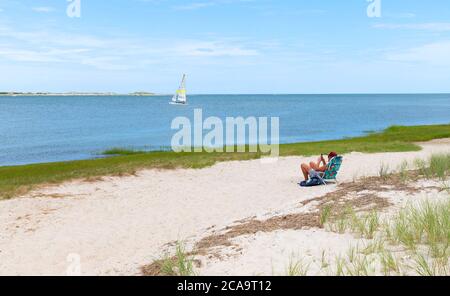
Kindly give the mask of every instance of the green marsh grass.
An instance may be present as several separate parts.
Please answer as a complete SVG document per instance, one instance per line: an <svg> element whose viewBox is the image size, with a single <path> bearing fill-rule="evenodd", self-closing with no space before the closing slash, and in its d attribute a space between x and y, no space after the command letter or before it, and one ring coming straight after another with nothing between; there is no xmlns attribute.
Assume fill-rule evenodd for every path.
<svg viewBox="0 0 450 296"><path fill-rule="evenodd" d="M122 175L131 174L141 169L152 168L160 169L191 168L197 169L207 167L223 161L259 159L264 154L251 152L237 153L204 152L196 153L155 152L137 153L118 148L108 152L116 156L97 159L27 165L19 166L0 167L0 199L10 198L25 193L39 185L50 184L57 184L68 180L88 178L110 175ZM434 125L432 126L393 126L380 133L373 133L360 137L337 140L305 143L286 144L280 145L280 156L287 156L300 155L307 156L316 155L324 151L337 151L341 154L355 151L368 153L385 152L417 151L421 149L414 142L450 137L450 125Z"/></svg>
<svg viewBox="0 0 450 296"><path fill-rule="evenodd" d="M141 154L146 153L145 151L135 150L136 149L118 148L112 148L102 152L101 155L110 156L123 156Z"/></svg>

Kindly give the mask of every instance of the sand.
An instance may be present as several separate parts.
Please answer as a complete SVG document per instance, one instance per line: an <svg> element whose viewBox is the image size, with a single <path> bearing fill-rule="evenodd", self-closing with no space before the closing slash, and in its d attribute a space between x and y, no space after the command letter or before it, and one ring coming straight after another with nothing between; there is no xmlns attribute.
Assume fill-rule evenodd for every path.
<svg viewBox="0 0 450 296"><path fill-rule="evenodd" d="M299 165L312 159L303 157L287 157L270 164L257 160L220 163L212 167L198 170L185 169L173 170L146 170L138 172L137 176L117 177L106 177L95 182L75 181L36 190L22 197L0 202L0 275L62 275L78 273L85 275L139 275L141 266L161 257L167 248L167 243L177 240L196 241L214 229L220 229L238 220L289 212L303 201L323 195L336 189L336 185L331 185L305 189L296 185L300 180ZM285 243L293 240L313 248L316 241L342 250L349 238L312 229L303 231L300 236L290 231L260 234L250 239L259 241L251 245L246 238L241 238L245 254L257 254L253 257L242 255L239 263L232 261L215 262L207 265L201 270L201 274L236 274L252 274L261 269L265 275L270 273L271 267L257 268L258 257L271 258L270 254L277 254L281 261L274 265L280 266L292 250L285 247ZM450 140L439 140L421 144L424 150L418 152L365 154L355 153L344 155L344 163L338 179L343 182L364 176L377 176L381 164L388 164L391 169L397 169L404 160L411 162L417 158L426 158L433 153L450 151ZM241 264L252 267L241 268ZM256 263L250 265L246 260Z"/></svg>
<svg viewBox="0 0 450 296"><path fill-rule="evenodd" d="M328 228L305 228L298 229L277 230L272 232L259 232L249 235L239 236L231 240L233 246L229 247L212 248L210 252L215 256L199 255L194 258L201 261L201 266L194 270L198 275L219 276L256 276L260 275L273 276L282 276L289 275L289 267L298 264L304 269L304 274L295 274L298 275L329 276L337 275L337 260L344 260L348 266L353 267L348 258L350 250L355 250L355 254L362 258L366 257L368 261L368 274L377 276L384 275L383 267L379 259L380 251L369 254L360 253L379 239L370 240L362 238L355 234L347 232L342 234L332 231ZM398 213L398 210L412 204L418 205L421 201L439 201L448 200L449 196L447 192L440 192L435 189L428 188L413 194L408 194L397 192L384 192L383 194L392 204L389 208L379 212L381 221L390 221L390 217ZM403 265L399 273L391 273L395 275L418 276L414 268L405 268L405 266L414 266L414 258L402 248L385 243L386 249L392 251L394 255ZM434 186L439 184L435 182L430 182L424 186ZM276 215L285 215L286 213L280 212ZM431 257L426 256L427 260L431 261ZM346 275L351 274L345 270ZM355 259L355 266L358 264Z"/></svg>

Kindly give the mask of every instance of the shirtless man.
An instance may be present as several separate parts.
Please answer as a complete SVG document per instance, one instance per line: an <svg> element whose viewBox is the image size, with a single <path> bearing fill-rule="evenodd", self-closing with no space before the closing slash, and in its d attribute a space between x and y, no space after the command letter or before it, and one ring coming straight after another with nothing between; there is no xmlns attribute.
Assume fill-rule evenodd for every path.
<svg viewBox="0 0 450 296"><path fill-rule="evenodd" d="M305 179L305 181L308 181L309 177L309 173L311 169L317 172L324 172L327 170L328 164L329 161L333 158L337 156L337 152L330 152L328 155L328 162L325 161L323 154L318 158L318 162L310 162L310 164L303 163L301 166L301 169Z"/></svg>

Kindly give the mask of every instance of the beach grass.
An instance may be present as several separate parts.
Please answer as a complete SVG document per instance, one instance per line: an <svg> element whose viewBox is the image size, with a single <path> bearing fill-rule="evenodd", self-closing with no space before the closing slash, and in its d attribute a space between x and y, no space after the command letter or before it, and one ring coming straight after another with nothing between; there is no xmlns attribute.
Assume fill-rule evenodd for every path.
<svg viewBox="0 0 450 296"><path fill-rule="evenodd" d="M387 217L386 223L379 224L372 238L365 236L359 235L363 240L359 242L356 247L352 245L346 250L346 256L339 255L335 257L335 275L342 276L365 276L378 274L389 275L399 275L403 274L410 275L432 276L443 275L448 276L450 272L449 258L450 254L450 225L450 199L441 200L426 200L416 203L410 204L391 217ZM321 271L326 271L327 265L321 264ZM366 213L374 216L378 214ZM349 227L353 226L350 221ZM324 256L322 252L322 262Z"/></svg>
<svg viewBox="0 0 450 296"><path fill-rule="evenodd" d="M143 267L142 271L144 275L153 276L195 276L196 274L194 267L194 259L186 250L184 243L177 241L176 244L175 254L173 256L166 254L162 259L158 260L147 266Z"/></svg>
<svg viewBox="0 0 450 296"><path fill-rule="evenodd" d="M176 250L176 254L173 258L165 259L163 262L161 271L162 275L171 276L191 276L195 275L194 268L193 259L186 253L184 245L180 243L177 243Z"/></svg>
<svg viewBox="0 0 450 296"><path fill-rule="evenodd" d="M102 152L101 155L108 156L120 156L133 155L146 153L143 151L132 149L116 147L114 148L108 149Z"/></svg>
<svg viewBox="0 0 450 296"><path fill-rule="evenodd" d="M383 180L387 180L389 177L389 165L384 163L382 163L379 170L379 175Z"/></svg>
<svg viewBox="0 0 450 296"><path fill-rule="evenodd" d="M326 205L320 212L319 220L320 226L324 227L326 222L327 222L330 217L330 216L332 212L332 206L330 205Z"/></svg>
<svg viewBox="0 0 450 296"><path fill-rule="evenodd" d="M350 246L345 257L336 257L336 275L364 276L373 274L371 261L376 259L383 275L399 275L404 271L424 276L449 275L450 269L449 261L450 253L450 198L442 200L426 200L409 204L394 215L386 218L385 223L373 222L374 233L368 236L366 231L357 227L353 229L353 221L346 226L353 232L363 239L362 246ZM379 215L375 212L366 213L366 217L375 217ZM377 222L379 218L370 218ZM354 232L356 228L360 233ZM347 221L352 220L351 216Z"/></svg>
<svg viewBox="0 0 450 296"><path fill-rule="evenodd" d="M417 167L421 173L423 175L430 179L431 178L437 178L442 181L446 181L446 177L450 174L450 154L434 154L428 161L420 160L420 159L415 162Z"/></svg>
<svg viewBox="0 0 450 296"><path fill-rule="evenodd" d="M438 276L450 276L450 196L433 185L429 186L439 191L429 192L424 196L425 188L421 189L413 187L410 193L403 182L399 182L397 187L392 188L390 192L402 191L409 199L405 205L402 200L398 205L388 203L385 207L361 205L340 204L341 200L335 199L332 207L326 198L318 208L317 216L320 227L326 230L340 234L350 234L357 240L356 244L352 242L344 253L340 252L334 254L334 260L329 261L323 249L320 257L313 260L319 268L313 275L333 274L339 276L405 275ZM401 163L402 170L388 175L388 179L397 181L402 179L411 181L409 185L415 184L428 178L433 181L447 180L450 175L449 164L450 154L439 153L419 162L420 170L407 171L408 163ZM373 190L368 186L359 187L353 186L351 192L345 191L343 199L352 199L362 191ZM303 265L294 263L289 265L288 274L294 274ZM384 181L384 177L380 175L374 178ZM386 211L387 206L390 210Z"/></svg>
<svg viewBox="0 0 450 296"><path fill-rule="evenodd" d="M215 152L211 153L203 152L190 153L186 152L181 153L169 152L146 152L115 148L107 151L110 157L86 160L37 164L18 166L0 167L0 199L10 198L25 193L39 185L56 184L70 180L95 178L110 175L123 175L132 174L141 169L151 168L160 169L189 168L197 169L207 167L219 162L227 161L259 159L264 155L260 152L255 152L229 153ZM414 143L443 138L450 138L450 124L446 125L418 126L394 126L378 133L372 133L365 136L345 139L304 143L286 144L280 145L280 156L291 156L300 155L307 156L336 151L341 154L357 151L367 153L417 151L422 148Z"/></svg>
<svg viewBox="0 0 450 296"><path fill-rule="evenodd" d="M359 237L369 239L373 239L375 234L378 230L381 224L379 216L376 211L370 211L370 212L358 215L352 208L346 208L343 212L338 214L332 222L332 223L327 224L328 218L326 220L322 225L327 229L340 234L347 232L347 231L358 235ZM322 224L322 217L324 214L323 210L320 215L320 221Z"/></svg>
<svg viewBox="0 0 450 296"><path fill-rule="evenodd" d="M400 212L397 218L393 222L391 226L390 233L394 234L394 242L400 243L410 250L416 250L418 245L424 244L429 246L431 256L434 258L448 257L450 249L450 200L438 203L431 203L427 201L422 203L418 206L410 206Z"/></svg>
<svg viewBox="0 0 450 296"><path fill-rule="evenodd" d="M310 264L306 263L305 263L303 258L297 259L292 255L291 256L289 263L286 269L286 276L307 276L310 266Z"/></svg>
<svg viewBox="0 0 450 296"><path fill-rule="evenodd" d="M392 273L396 274L400 274L400 264L394 253L384 250L383 252L379 253L379 259L381 263L382 267L383 274L386 276L390 276Z"/></svg>

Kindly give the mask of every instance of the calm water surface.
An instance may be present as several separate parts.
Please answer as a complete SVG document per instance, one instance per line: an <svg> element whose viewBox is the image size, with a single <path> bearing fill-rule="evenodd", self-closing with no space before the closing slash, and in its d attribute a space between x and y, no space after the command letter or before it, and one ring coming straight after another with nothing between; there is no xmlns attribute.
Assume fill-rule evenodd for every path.
<svg viewBox="0 0 450 296"><path fill-rule="evenodd" d="M0 166L82 159L97 157L100 152L111 147L129 147L151 150L170 145L171 138L174 132L170 128L172 119L177 116L193 117L193 109L203 108L203 116L216 116L221 118L243 116L276 116L280 117L280 142L284 143L342 138L361 135L368 131L380 130L394 124L408 125L450 123L450 94L428 95L409 95L209 95L189 96L189 106L174 106L168 104L170 96L142 97L129 97L125 96L101 97L0 97Z"/></svg>

